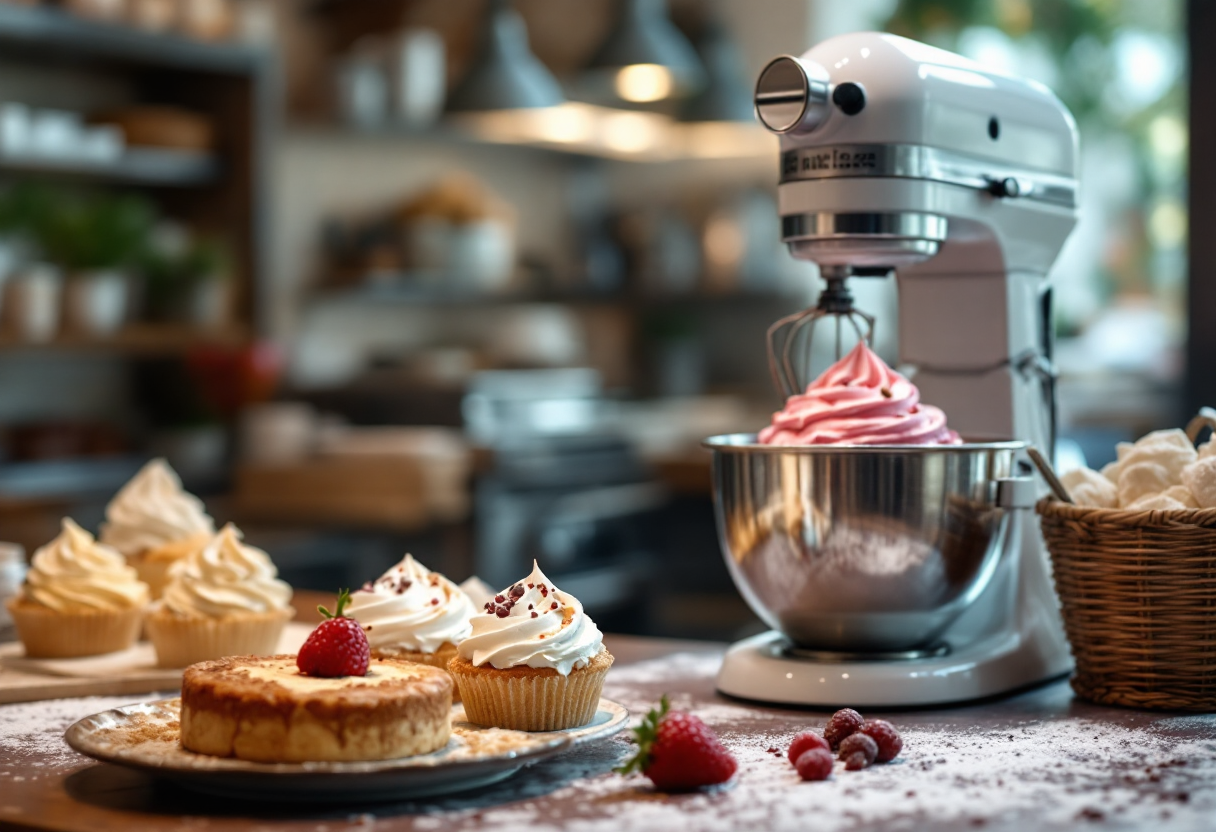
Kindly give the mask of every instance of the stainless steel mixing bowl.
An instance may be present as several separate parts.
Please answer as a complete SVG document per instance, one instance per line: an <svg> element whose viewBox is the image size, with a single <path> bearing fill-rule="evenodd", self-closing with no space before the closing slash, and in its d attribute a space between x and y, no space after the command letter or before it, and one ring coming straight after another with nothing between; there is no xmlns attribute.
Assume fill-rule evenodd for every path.
<svg viewBox="0 0 1216 832"><path fill-rule="evenodd" d="M734 581L745 599L765 623L789 637L796 646L812 650L865 653L896 652L928 648L988 585L1004 552L1011 513L997 505L998 480L1013 476L1015 454L1026 446L1019 442L931 446L774 446L756 444L753 433L712 437L703 444L713 452L714 503L722 549Z"/></svg>

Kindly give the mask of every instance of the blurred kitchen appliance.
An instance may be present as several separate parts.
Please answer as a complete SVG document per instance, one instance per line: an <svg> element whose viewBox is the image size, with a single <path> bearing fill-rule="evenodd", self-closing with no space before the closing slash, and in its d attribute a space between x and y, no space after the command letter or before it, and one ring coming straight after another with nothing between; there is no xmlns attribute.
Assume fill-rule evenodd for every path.
<svg viewBox="0 0 1216 832"><path fill-rule="evenodd" d="M749 699L815 705L926 705L996 695L1062 675L1071 667L1033 506L1037 490L1021 457L1026 446L1052 447L1055 409L1047 273L1076 221L1077 132L1072 116L1042 85L994 73L953 54L885 33L855 33L827 40L799 57L777 57L760 74L755 97L757 117L781 139L780 209L783 238L794 258L816 261L829 284L816 308L780 320L770 332L770 362L782 394L802 389L812 376L804 335L824 323L865 338L875 322L854 310L846 284L849 277L895 275L898 282L900 361L913 367L922 399L941 407L968 443L955 446L764 446L749 435L713 437L715 502L722 548L740 593L773 631L739 643L727 653L717 682L720 691Z"/></svg>
<svg viewBox="0 0 1216 832"><path fill-rule="evenodd" d="M651 514L664 504L664 491L651 477L629 444L609 428L599 374L589 368L546 370L490 371L473 377L463 407L468 435L492 456L493 462L477 483L474 499L476 534L474 573L496 589L507 586L530 569L534 558L564 590L576 595L603 626L614 626L613 613L628 610L630 631L644 626L646 579L653 565L654 545L649 531Z"/></svg>

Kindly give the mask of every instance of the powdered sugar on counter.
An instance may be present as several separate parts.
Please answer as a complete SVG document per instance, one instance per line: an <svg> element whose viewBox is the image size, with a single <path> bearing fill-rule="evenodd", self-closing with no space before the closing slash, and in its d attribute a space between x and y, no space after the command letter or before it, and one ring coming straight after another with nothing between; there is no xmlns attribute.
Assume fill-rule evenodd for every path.
<svg viewBox="0 0 1216 832"><path fill-rule="evenodd" d="M165 698L166 694L149 694L48 700L0 706L0 777L8 778L10 782L23 777L27 779L38 774L38 769L51 769L62 766L74 766L87 762L87 758L70 749L62 737L66 729L81 718L122 705Z"/></svg>
<svg viewBox="0 0 1216 832"><path fill-rule="evenodd" d="M1046 719L1014 719L996 728L990 718L983 729L957 721L950 711L889 715L904 735L904 752L895 762L858 772L844 772L840 763L830 782L803 783L783 755L790 739L802 727L821 729L827 714L799 713L721 700L696 702L676 692L697 678L712 679L720 660L716 655L687 654L624 668L610 675L606 693L640 715L667 682L675 704L692 710L716 730L741 763L735 787L723 793L654 800L644 780L604 777L568 788L588 791L587 805L610 806L610 819L580 818L579 829L611 829L614 824L634 830L693 828L704 830L748 828L838 830L862 827L905 828L950 827L1018 828L1085 825L1117 828L1167 824L1169 829L1208 829L1216 810L1216 716L1171 717L1142 713L1131 728L1094 718L1064 715ZM545 828L542 818L525 819L514 809L486 815L498 828ZM812 823L806 813L816 806Z"/></svg>

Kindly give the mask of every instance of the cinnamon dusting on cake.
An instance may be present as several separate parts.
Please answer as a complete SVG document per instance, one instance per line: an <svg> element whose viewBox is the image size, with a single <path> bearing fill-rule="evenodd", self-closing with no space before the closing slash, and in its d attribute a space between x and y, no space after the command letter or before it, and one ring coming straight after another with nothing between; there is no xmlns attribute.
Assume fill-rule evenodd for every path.
<svg viewBox="0 0 1216 832"><path fill-rule="evenodd" d="M118 746L130 747L152 742L176 742L180 732L180 721L176 719L167 719L150 714L137 713L127 716L124 724L104 729L108 740Z"/></svg>

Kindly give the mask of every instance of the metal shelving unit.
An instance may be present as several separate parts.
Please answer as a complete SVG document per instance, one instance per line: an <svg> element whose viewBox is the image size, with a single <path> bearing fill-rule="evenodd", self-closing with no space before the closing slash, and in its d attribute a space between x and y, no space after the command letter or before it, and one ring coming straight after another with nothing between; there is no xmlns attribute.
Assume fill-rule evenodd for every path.
<svg viewBox="0 0 1216 832"><path fill-rule="evenodd" d="M217 159L210 155L141 148L128 148L119 159L100 161L81 159L8 155L0 151L0 174L25 175L97 179L122 184L171 187L193 187L211 184L218 178L221 168Z"/></svg>
<svg viewBox="0 0 1216 832"><path fill-rule="evenodd" d="M673 304L760 303L780 301L791 298L791 293L775 287L770 290L738 289L716 292L701 290L682 292L640 292L627 288L610 291L531 290L507 289L501 291L481 290L453 286L453 280L433 278L425 283L415 275L407 274L374 279L347 287L326 287L315 292L310 299L314 302L425 307L481 307L536 304L668 306Z"/></svg>
<svg viewBox="0 0 1216 832"><path fill-rule="evenodd" d="M263 329L265 310L263 275L266 269L266 177L269 140L277 121L274 52L241 42L208 42L170 33L144 31L123 23L84 18L50 4L29 5L0 2L0 55L6 64L53 67L62 72L113 78L130 88L133 100L143 104L172 103L204 114L215 124L220 137L216 153L197 153L146 147L128 147L119 158L103 161L0 153L0 180L40 178L87 181L91 185L151 190L164 212L186 225L203 228L230 239L236 283L236 328L250 337ZM55 341L79 346L67 337ZM128 343L125 334L114 343Z"/></svg>
<svg viewBox="0 0 1216 832"><path fill-rule="evenodd" d="M243 343L251 335L245 327L237 326L222 328L193 328L181 325L147 324L131 324L108 336L88 336L69 333L60 334L48 341L29 341L10 336L0 337L0 351L8 352L29 351L45 351L111 353L128 355L132 357L161 357L178 355L198 345L209 344L229 345Z"/></svg>
<svg viewBox="0 0 1216 832"><path fill-rule="evenodd" d="M175 35L146 32L124 24L87 19L53 7L0 3L0 50L6 57L35 54L44 60L50 56L71 61L106 59L122 63L218 73L247 73L253 71L266 57L261 51L239 43L206 43Z"/></svg>

